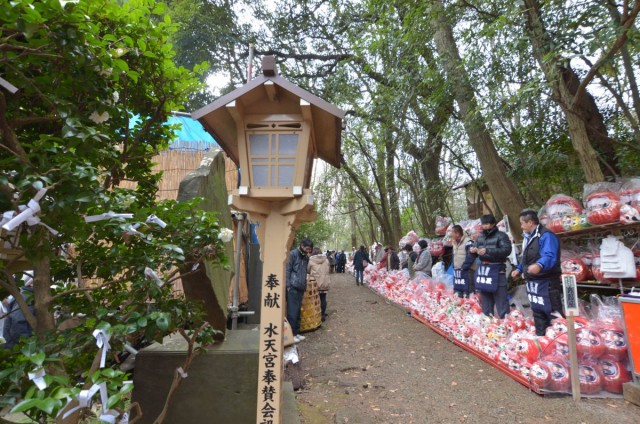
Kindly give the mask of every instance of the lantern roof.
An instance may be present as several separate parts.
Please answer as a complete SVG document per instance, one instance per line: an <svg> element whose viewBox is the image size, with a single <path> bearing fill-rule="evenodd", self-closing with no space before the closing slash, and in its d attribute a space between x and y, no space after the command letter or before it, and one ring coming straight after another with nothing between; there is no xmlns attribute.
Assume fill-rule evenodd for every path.
<svg viewBox="0 0 640 424"><path fill-rule="evenodd" d="M191 114L193 118L198 120L215 139L232 160L239 166L239 153L237 127L227 105L233 102L240 106L244 115L276 115L285 116L294 114L301 115L300 102L305 101L310 105L312 121L312 129L313 135L311 139L315 146L309 150L314 152L315 156L336 167L340 168L341 156L341 142L342 120L345 115L344 111L290 82L273 72L265 69L263 73L237 89L219 98L215 101Z"/></svg>

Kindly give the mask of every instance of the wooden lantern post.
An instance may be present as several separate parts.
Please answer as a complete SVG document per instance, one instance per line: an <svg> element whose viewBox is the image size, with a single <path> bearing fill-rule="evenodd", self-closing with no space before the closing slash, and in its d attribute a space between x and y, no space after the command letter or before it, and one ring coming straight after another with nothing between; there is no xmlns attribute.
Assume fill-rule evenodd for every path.
<svg viewBox="0 0 640 424"><path fill-rule="evenodd" d="M263 74L237 89L192 114L213 136L230 158L240 167L241 181L240 186L229 194L229 203L234 209L249 213L253 221L259 223L258 230L263 264L262 293L260 323L259 361L256 424L280 424L282 415L283 329L286 296L285 265L296 229L302 223L316 219L310 185L313 160L318 157L339 168L341 158L340 149L343 111L277 75L275 58L268 56L262 59Z"/></svg>

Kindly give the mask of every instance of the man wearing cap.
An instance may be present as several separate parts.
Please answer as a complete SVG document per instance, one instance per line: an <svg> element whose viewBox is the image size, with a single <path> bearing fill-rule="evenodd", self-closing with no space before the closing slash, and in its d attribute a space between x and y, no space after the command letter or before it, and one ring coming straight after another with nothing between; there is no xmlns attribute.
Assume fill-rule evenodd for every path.
<svg viewBox="0 0 640 424"><path fill-rule="evenodd" d="M512 245L508 235L497 228L496 218L490 213L480 218L482 230L474 246L469 249L470 253L478 257L481 262L476 270L475 279L475 288L480 294L483 314L493 317L495 308L499 318L503 319L509 311L509 306L507 294L506 261L512 250Z"/></svg>

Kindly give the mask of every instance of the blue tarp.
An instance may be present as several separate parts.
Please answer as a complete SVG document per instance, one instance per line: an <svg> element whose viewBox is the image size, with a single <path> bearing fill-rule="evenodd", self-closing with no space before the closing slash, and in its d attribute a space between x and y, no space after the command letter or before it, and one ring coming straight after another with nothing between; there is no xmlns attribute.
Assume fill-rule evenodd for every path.
<svg viewBox="0 0 640 424"><path fill-rule="evenodd" d="M169 150L175 150L179 149L190 150L200 150L207 151L219 147L215 140L203 127L199 121L195 120L187 115L176 114L169 116L166 125L174 125L179 124L180 128L176 130L176 136L169 146ZM139 116L134 116L130 121L129 127L132 128L139 122Z"/></svg>
<svg viewBox="0 0 640 424"><path fill-rule="evenodd" d="M181 124L181 129L176 132L177 137L173 141L188 142L193 142L212 143L217 145L216 141L213 138L202 126L199 121L195 120L188 116L177 115L173 115L169 117L167 124L173 125L174 124Z"/></svg>

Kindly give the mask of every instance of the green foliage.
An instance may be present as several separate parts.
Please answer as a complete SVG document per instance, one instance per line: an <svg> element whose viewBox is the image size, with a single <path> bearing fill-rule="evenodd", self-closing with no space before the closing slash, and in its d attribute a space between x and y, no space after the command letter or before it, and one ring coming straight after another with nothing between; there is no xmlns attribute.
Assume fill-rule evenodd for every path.
<svg viewBox="0 0 640 424"><path fill-rule="evenodd" d="M216 216L198 209L199 199L188 202L154 201L160 175L153 172L151 158L172 140L174 129L165 124L170 111L181 109L185 100L201 86L194 74L174 64L174 51L169 41L176 29L163 5L151 0L83 0L70 2L17 0L4 5L0 11L1 76L19 88L16 94L0 89L0 203L3 211L19 211L42 187L48 190L39 203L41 220L58 233L52 234L45 226L21 224L17 248L37 275L34 287L36 314L24 311L35 323L35 337L22 340L12 351L0 350L0 409L8 406L40 422L54 415L78 394L87 379L92 384L107 383L110 398L105 408L122 408L130 386L123 383L130 378L109 358L107 367L87 376L98 349L92 332L98 328L109 334L112 352L122 351L124 343L150 343L180 329L198 328L203 321L202 305L175 295L173 283L181 273L204 272L204 266L194 267L205 259L219 266L228 266ZM17 296L22 272L14 273L11 261L0 261L0 287ZM110 212L132 213L133 219L114 218L88 223L82 217ZM29 380L27 373L44 368L47 387L41 391ZM214 329L208 328L199 335L201 344L211 343ZM153 213L168 225L164 229L147 219ZM118 188L124 181L136 183L133 189ZM145 276L146 267L158 273L156 279Z"/></svg>
<svg viewBox="0 0 640 424"><path fill-rule="evenodd" d="M313 242L315 247L322 248L323 246L332 247L331 245L333 233L331 223L327 221L325 217L321 215L314 221L301 224L297 230L293 246L298 246L303 239L308 238Z"/></svg>

